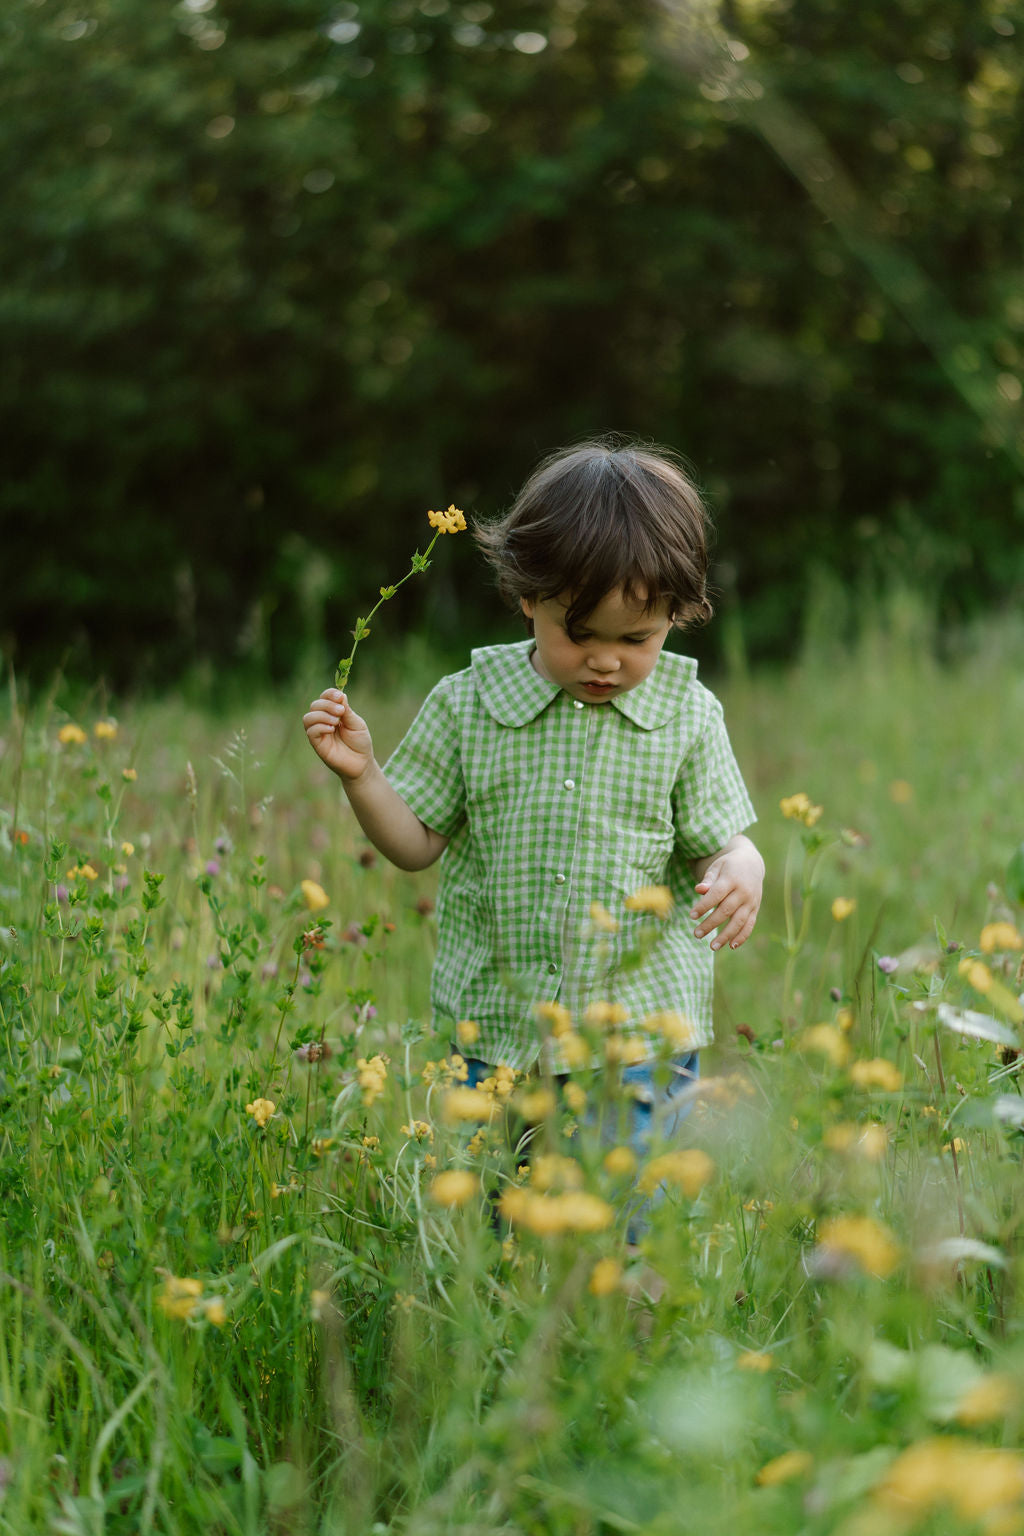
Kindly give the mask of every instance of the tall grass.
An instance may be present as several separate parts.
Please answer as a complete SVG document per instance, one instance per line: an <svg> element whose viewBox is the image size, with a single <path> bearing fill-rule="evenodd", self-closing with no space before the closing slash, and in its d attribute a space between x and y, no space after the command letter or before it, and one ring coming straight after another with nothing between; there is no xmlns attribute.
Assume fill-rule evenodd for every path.
<svg viewBox="0 0 1024 1536"><path fill-rule="evenodd" d="M586 1121L586 1109L617 1113L616 1068L557 1092L528 1167L497 1083L493 1119L457 1119L459 1063L428 1023L433 875L403 876L370 855L334 783L304 746L299 722L308 689L217 715L167 701L123 708L104 737L98 701L68 717L53 700L24 709L11 683L0 758L0 1195L0 1530L129 1533L605 1532L871 1532L1024 1530L1024 1461L1021 1456L1019 972L1024 877L1010 863L1022 835L1020 628L1009 621L945 647L910 599L843 631L826 604L796 667L723 685L730 730L753 791L771 878L756 938L719 964L718 1043L708 1054L682 1157L659 1166L668 1183L636 1262L625 1251L624 1197L638 1177ZM372 709L379 747L396 740L417 702L413 689ZM778 802L801 792L823 810L783 817Z"/></svg>

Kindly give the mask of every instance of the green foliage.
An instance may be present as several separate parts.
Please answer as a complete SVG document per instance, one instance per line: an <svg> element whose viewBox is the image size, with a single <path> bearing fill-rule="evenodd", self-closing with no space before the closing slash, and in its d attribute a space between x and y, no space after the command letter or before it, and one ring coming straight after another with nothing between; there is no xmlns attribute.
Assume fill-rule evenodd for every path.
<svg viewBox="0 0 1024 1536"><path fill-rule="evenodd" d="M527 0L509 6L380 0L326 7L295 0L154 6L146 0L99 0L86 11L47 0L13 0L3 18L0 220L6 239L0 398L8 445L0 501L5 561L19 576L5 594L4 642L40 672L72 651L80 674L99 664L115 679L164 680L205 655L285 676L313 648L335 655L360 596L428 506L451 499L481 515L498 511L542 450L609 428L661 439L690 454L710 489L721 529L719 584L740 601L754 647L785 649L811 557L848 577L900 570L962 613L1020 591L1021 331L1017 270L1021 241L1020 4L930 3L669 5ZM451 569L401 610L448 642L494 623L494 602L464 546Z"/></svg>
<svg viewBox="0 0 1024 1536"><path fill-rule="evenodd" d="M770 875L765 908L752 944L719 964L718 1036L668 1189L635 1261L626 1253L623 1203L633 1182L559 1086L541 1134L528 1182L497 1118L479 1139L444 1113L460 1064L427 1023L432 877L400 875L375 858L296 736L298 709L249 702L245 732L163 702L71 730L58 712L9 710L0 724L0 1199L0 1526L12 1532L259 1536L284 1529L321 1536L516 1530L675 1532L682 1507L695 1528L772 1536L897 1527L960 1534L1021 1514L1020 1373L1020 909L999 883L1019 838L1019 756L1004 726L1020 635L1006 626L962 641L956 666L936 666L917 610L897 603L844 654L817 646L801 667L726 690L726 711L759 807ZM493 1230L491 1190L568 1203L526 1210L512 1233ZM618 1113L615 1065L597 1079L581 1071L570 1086ZM468 1195L449 1207L431 1193L438 1172L468 1174ZM578 1179L610 1221L594 1231L571 1205ZM397 737L414 701L382 710L380 737Z"/></svg>

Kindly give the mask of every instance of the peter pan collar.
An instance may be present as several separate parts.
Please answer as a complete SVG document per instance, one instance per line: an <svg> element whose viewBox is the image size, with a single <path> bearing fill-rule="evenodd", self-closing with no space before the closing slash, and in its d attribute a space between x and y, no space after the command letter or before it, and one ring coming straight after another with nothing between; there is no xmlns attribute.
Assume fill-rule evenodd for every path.
<svg viewBox="0 0 1024 1536"><path fill-rule="evenodd" d="M471 672L480 698L488 713L501 725L520 728L536 718L562 691L556 684L541 677L529 659L535 642L529 638L515 643L475 649L471 654ZM696 676L697 662L690 658L663 652L651 674L637 687L609 701L609 705L642 729L651 730L665 725L678 714L682 707L686 691Z"/></svg>

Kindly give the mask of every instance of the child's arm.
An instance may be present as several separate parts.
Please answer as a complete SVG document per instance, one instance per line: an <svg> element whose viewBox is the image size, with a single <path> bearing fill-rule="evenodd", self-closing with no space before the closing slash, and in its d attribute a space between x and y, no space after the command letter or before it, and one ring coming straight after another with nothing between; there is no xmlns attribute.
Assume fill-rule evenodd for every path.
<svg viewBox="0 0 1024 1536"><path fill-rule="evenodd" d="M339 689L326 689L302 718L307 736L316 753L342 780L347 797L364 832L379 851L402 870L413 871L426 868L440 856L449 840L423 823L388 782L374 756L371 737L366 722L356 715Z"/></svg>
<svg viewBox="0 0 1024 1536"><path fill-rule="evenodd" d="M692 867L698 878L697 889L699 899L690 910L691 919L702 919L694 934L700 939L716 929L723 929L712 941L711 948L717 950L727 943L735 950L751 935L760 906L765 868L763 859L753 843L743 834L737 834L717 852L692 862Z"/></svg>

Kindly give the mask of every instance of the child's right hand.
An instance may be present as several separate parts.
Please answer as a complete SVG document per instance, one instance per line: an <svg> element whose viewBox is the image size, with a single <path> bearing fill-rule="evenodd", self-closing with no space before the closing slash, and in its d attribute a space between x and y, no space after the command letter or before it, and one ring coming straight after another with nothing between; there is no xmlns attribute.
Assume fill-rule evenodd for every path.
<svg viewBox="0 0 1024 1536"><path fill-rule="evenodd" d="M357 779L371 766L374 760L371 737L367 725L348 705L345 694L336 688L327 688L302 719L308 739L320 758L339 776L349 781Z"/></svg>

